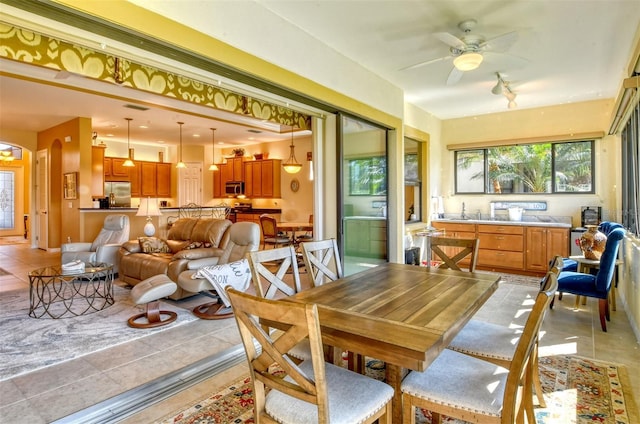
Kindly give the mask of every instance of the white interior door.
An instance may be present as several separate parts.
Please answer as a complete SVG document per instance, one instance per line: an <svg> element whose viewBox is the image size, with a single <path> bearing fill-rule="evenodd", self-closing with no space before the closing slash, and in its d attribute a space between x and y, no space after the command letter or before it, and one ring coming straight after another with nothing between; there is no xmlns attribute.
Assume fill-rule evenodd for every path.
<svg viewBox="0 0 640 424"><path fill-rule="evenodd" d="M36 178L37 183L36 188L36 219L35 225L37 237L37 247L46 250L48 246L48 168L47 151L45 150L37 151Z"/></svg>
<svg viewBox="0 0 640 424"><path fill-rule="evenodd" d="M186 162L186 168L178 169L178 198L179 206L191 203L202 205L202 163L190 162Z"/></svg>

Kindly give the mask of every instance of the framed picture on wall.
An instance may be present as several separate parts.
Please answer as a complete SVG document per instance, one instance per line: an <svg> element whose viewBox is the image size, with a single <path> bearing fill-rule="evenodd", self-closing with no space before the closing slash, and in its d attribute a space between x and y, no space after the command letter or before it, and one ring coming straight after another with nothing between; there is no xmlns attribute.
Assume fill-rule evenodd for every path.
<svg viewBox="0 0 640 424"><path fill-rule="evenodd" d="M71 173L64 173L64 199L77 199L77 172L73 172Z"/></svg>

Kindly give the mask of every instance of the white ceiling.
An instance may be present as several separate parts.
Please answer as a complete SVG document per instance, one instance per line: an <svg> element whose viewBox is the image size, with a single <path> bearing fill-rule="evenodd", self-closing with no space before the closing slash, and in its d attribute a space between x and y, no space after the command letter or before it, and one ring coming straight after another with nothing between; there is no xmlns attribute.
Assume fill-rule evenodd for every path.
<svg viewBox="0 0 640 424"><path fill-rule="evenodd" d="M333 82L318 80L323 77L305 70L316 67L312 57L294 55L292 29L320 40L335 51L402 89L407 101L441 119L507 111L507 100L490 92L496 81L495 73L499 71L515 92L518 109L615 97L625 73L635 32L640 22L640 4L638 0L537 0L355 1L331 1L267 0L228 2L185 0L179 2L160 0L131 0L135 3L205 32L223 41L331 87ZM117 91L108 98L1 76L0 81L1 108L0 126L38 132L76 116L91 116L100 138L112 133L126 138L126 117L132 117L131 141L178 143L177 121L184 121L184 142L210 143L212 126L217 127L216 140L239 144L286 139L288 135L275 128L264 128L261 135L247 133L247 127L211 121L217 117L209 110L191 107L188 112L184 103L163 101L163 105L144 112L123 108L126 103L148 104L158 101L144 96L131 101L131 90L115 86L108 88ZM465 73L456 85L446 85L446 79L453 65L450 58L412 69L402 69L412 65L449 55L449 47L432 35L437 32L448 32L460 38L459 21L472 18L478 22L473 32L489 39L515 30L519 36L505 54L487 54L479 69ZM55 80L56 73L41 77L63 84L89 84L86 80L73 76ZM280 21L283 25L240 25L248 10L254 23ZM200 141L193 141L193 132L200 133ZM10 64L4 61L0 65L4 72ZM144 130L137 127L143 123L151 127Z"/></svg>

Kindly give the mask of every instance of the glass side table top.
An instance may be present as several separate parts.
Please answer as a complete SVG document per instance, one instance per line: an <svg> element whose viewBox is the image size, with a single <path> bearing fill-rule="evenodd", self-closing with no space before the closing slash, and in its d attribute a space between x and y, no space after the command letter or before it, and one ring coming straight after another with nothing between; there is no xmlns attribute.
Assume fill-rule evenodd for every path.
<svg viewBox="0 0 640 424"><path fill-rule="evenodd" d="M75 272L69 271L63 271L61 266L49 266L33 270L29 272L29 276L49 277L62 276L76 276L86 274L91 274L109 271L113 269L113 265L106 263L85 263L84 271Z"/></svg>

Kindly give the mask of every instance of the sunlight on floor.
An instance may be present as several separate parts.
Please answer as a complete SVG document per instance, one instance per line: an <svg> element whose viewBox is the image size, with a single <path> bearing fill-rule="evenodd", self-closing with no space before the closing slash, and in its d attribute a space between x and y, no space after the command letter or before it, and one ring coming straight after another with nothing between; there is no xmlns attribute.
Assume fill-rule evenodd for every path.
<svg viewBox="0 0 640 424"><path fill-rule="evenodd" d="M566 354L577 354L577 345L576 341L571 343L559 344L548 346L539 346L539 357L550 356ZM540 338L541 340L545 334L541 333Z"/></svg>

